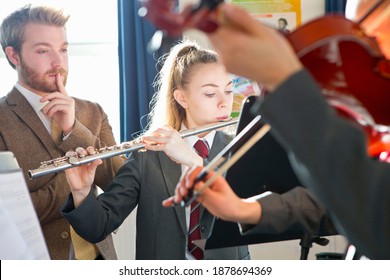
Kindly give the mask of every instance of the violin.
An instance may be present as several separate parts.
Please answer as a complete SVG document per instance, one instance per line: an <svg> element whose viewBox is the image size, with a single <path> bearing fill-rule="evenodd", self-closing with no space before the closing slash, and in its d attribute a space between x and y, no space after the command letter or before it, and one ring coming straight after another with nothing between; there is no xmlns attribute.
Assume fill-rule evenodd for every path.
<svg viewBox="0 0 390 280"><path fill-rule="evenodd" d="M302 63L318 83L329 103L342 116L354 122L365 131L368 139L368 155L390 162L390 101L390 61L383 55L375 38L367 35L361 27L363 19L368 17L368 14L363 17L361 22L357 23L339 15L328 15L304 24L286 36ZM166 0L141 0L142 5L147 9L146 17L169 35L177 36L187 29L194 28L201 30L207 33L214 32L222 21L216 22L218 6L225 1L219 0L203 0L196 4L187 6L181 12L177 12L172 1ZM383 1L379 1L375 8L381 5ZM363 77L357 80L356 77ZM373 13L374 9L368 13Z"/></svg>
<svg viewBox="0 0 390 280"><path fill-rule="evenodd" d="M321 88L330 105L342 116L354 122L363 129L368 137L368 154L373 157L380 157L382 152L390 152L390 116L389 112L390 90L390 61L384 57L374 37L366 36L359 24L338 15L332 15L320 18L303 25L291 33L287 37L304 66L308 69ZM357 80L356 77L363 77Z"/></svg>

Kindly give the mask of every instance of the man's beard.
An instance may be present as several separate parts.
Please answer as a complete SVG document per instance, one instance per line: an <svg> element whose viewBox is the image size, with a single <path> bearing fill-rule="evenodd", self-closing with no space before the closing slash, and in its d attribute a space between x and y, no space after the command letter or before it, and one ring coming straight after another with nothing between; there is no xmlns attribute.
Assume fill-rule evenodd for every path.
<svg viewBox="0 0 390 280"><path fill-rule="evenodd" d="M37 73L34 69L30 67L21 59L21 74L25 83L31 88L41 92L50 93L58 91L57 84L54 78L49 80L48 81L47 76L56 74L60 73L63 78L64 76L63 84L66 85L67 77L67 72L64 68L50 70L43 74Z"/></svg>

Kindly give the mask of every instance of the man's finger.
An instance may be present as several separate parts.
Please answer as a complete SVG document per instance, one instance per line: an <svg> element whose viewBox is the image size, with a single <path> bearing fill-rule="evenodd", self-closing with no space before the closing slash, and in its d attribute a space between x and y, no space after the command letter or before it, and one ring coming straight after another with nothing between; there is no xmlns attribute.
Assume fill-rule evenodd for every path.
<svg viewBox="0 0 390 280"><path fill-rule="evenodd" d="M56 82L58 91L65 95L67 95L67 93L64 86L62 78L60 73L57 73L56 76Z"/></svg>

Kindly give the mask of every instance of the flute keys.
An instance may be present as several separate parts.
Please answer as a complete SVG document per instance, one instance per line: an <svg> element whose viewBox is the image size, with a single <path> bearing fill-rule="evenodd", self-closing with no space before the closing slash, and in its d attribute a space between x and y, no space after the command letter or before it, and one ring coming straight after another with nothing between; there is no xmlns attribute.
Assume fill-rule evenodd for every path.
<svg viewBox="0 0 390 280"><path fill-rule="evenodd" d="M75 151L69 151L67 152L66 152L65 156L68 160L68 163L73 164L77 163L79 161L78 157L78 153Z"/></svg>
<svg viewBox="0 0 390 280"><path fill-rule="evenodd" d="M79 158L77 157L69 157L68 159L68 163L72 164L73 165L77 164L79 162Z"/></svg>
<svg viewBox="0 0 390 280"><path fill-rule="evenodd" d="M85 150L85 149L81 147L77 147L75 150L77 157L81 157L80 158L87 156L88 154L87 150Z"/></svg>
<svg viewBox="0 0 390 280"><path fill-rule="evenodd" d="M86 148L87 153L90 155L98 154L97 153L96 148L95 150L92 146L90 146Z"/></svg>

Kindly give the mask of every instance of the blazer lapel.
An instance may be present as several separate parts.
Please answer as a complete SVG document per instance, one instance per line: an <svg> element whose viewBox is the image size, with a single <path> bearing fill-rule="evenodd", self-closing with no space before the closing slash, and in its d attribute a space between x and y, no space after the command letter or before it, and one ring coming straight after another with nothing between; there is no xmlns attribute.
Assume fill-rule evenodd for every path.
<svg viewBox="0 0 390 280"><path fill-rule="evenodd" d="M209 161L213 160L222 150L225 147L229 144L230 140L232 140L229 136L219 131L217 131L214 138L212 147L211 147L209 155Z"/></svg>
<svg viewBox="0 0 390 280"><path fill-rule="evenodd" d="M167 156L162 151L158 155L160 162L166 187L170 196L173 196L175 193L176 186L179 181L181 177L181 165L175 163ZM212 160L230 141L229 137L225 134L217 131L210 152L209 156L209 160ZM187 230L185 213L185 209L181 207L174 207L175 211L177 215L182 228L184 234L187 234ZM204 209L201 205L200 212L200 216L203 222L210 228L215 218L211 215L205 215L203 218Z"/></svg>
<svg viewBox="0 0 390 280"><path fill-rule="evenodd" d="M219 153L221 151L222 151L225 146L227 146L231 139L224 133L217 131L214 138L212 146L210 150L209 156L208 159L209 162L215 158ZM200 212L200 216L201 218L203 214L205 209L201 204Z"/></svg>
<svg viewBox="0 0 390 280"><path fill-rule="evenodd" d="M53 158L59 155L56 153L52 153L57 149L50 148L47 146L51 145L55 145L50 135L44 126L42 122L32 107L29 103L19 91L15 87L7 96L7 102L12 108L14 112L31 130L42 143L42 145L46 147L47 151L53 156Z"/></svg>
<svg viewBox="0 0 390 280"><path fill-rule="evenodd" d="M180 179L181 175L181 165L177 164L170 159L165 153L161 152L157 154L160 161L162 171L166 187L170 196L173 196L175 193L176 186ZM181 207L174 207L174 208L183 231L186 235L187 230L186 228L186 224L185 209Z"/></svg>

